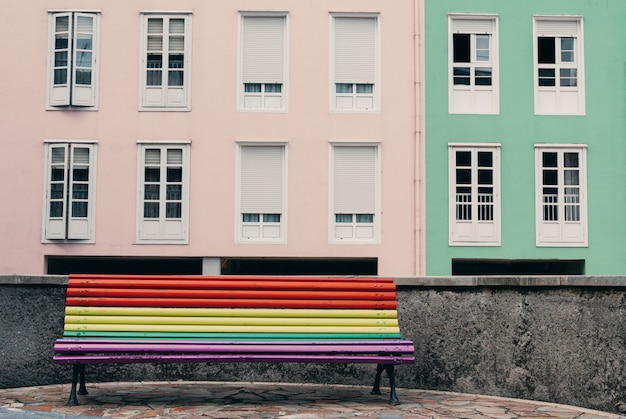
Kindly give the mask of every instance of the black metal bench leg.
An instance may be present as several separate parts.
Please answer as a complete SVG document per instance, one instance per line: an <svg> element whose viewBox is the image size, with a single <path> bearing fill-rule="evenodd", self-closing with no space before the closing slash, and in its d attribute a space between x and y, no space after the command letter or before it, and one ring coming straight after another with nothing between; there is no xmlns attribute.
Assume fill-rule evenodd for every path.
<svg viewBox="0 0 626 419"><path fill-rule="evenodd" d="M78 394L83 395L88 394L85 384L85 366L83 365L74 364L73 367L72 381L71 385L70 394L67 405L75 406L79 404L77 397L77 384L79 384Z"/></svg>
<svg viewBox="0 0 626 419"><path fill-rule="evenodd" d="M394 405L400 404L396 391L395 378L395 372L394 365L390 364L378 364L374 384L373 389L370 393L378 395L382 394L380 388L381 377L383 371L386 371L388 377L390 382L390 395L389 404Z"/></svg>
<svg viewBox="0 0 626 419"><path fill-rule="evenodd" d="M81 365L80 364L79 369L80 384L78 392L79 395L87 395L89 394L86 388L85 379L85 365Z"/></svg>

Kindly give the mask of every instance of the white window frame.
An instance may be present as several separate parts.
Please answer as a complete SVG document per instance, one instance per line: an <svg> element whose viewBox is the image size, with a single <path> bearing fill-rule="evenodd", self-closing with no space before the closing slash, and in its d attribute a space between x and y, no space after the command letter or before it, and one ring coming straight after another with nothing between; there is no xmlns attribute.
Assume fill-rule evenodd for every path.
<svg viewBox="0 0 626 419"><path fill-rule="evenodd" d="M97 10L48 10L48 49L46 105L46 110L98 110L100 35L100 18L101 12ZM93 19L92 32L79 31L78 19L86 17ZM56 21L57 17L67 17L69 22L68 31L56 32ZM78 83L77 72L79 70L90 69L90 84ZM57 48L55 40L57 35L61 36L65 32L68 39L68 48ZM77 40L86 35L91 35L91 50L83 44L83 48L77 48ZM63 72L65 68L65 83L55 84L55 72ZM61 65L55 58L57 54L66 54L67 65ZM84 64L90 60L90 66ZM80 53L82 58L77 58ZM80 61L83 65L77 65ZM90 55L91 59L87 60Z"/></svg>
<svg viewBox="0 0 626 419"><path fill-rule="evenodd" d="M328 215L329 225L329 244L380 244L381 224L381 142L329 142L329 211ZM354 170L350 172L350 178L343 180L339 179L336 170L336 149L341 148L360 148L371 148L375 154L371 169L361 165L360 171ZM346 203L345 198L361 191L361 196L355 197L360 202ZM372 177L370 185L364 185L362 180L366 178L365 168L372 171L368 176ZM364 198L363 192L371 189L372 196ZM344 198L343 202L338 202L338 197ZM342 217L351 216L350 220ZM340 223L339 218L344 218Z"/></svg>
<svg viewBox="0 0 626 419"><path fill-rule="evenodd" d="M189 190L191 141L163 142L140 141L138 145L137 162L137 175L138 183L137 187L136 244L189 244ZM147 166L159 167L159 181L146 181L146 150L155 150L160 150L160 164L151 164ZM144 201L158 204L158 217L144 217ZM182 158L180 163L167 163L167 150L182 149ZM167 202L174 203L180 203L180 217L167 217L166 208ZM173 186L180 185L180 199L167 199L167 185ZM158 199L146 199L146 184L158 185ZM180 166L182 170L180 181L167 178L167 167L175 168Z"/></svg>
<svg viewBox="0 0 626 419"><path fill-rule="evenodd" d="M498 15L488 14L448 14L448 54L449 114L499 114L499 72ZM470 35L470 62L454 63L454 36L459 34ZM477 40L484 40L486 36L489 42L488 59L479 59L477 52ZM476 84L477 79L482 81L488 77L477 77L477 72L483 69L491 69L490 85ZM455 73L455 68L466 68L470 73L462 77ZM455 84L455 79L469 79L469 84Z"/></svg>
<svg viewBox="0 0 626 419"><path fill-rule="evenodd" d="M288 94L289 32L289 14L285 12L243 12L239 12L239 33L238 110L246 112L286 112L288 108ZM265 19L282 19L282 41L276 38L280 35L275 32L266 31L255 36L251 39L246 36L246 31L251 29L246 25L246 21L250 22L254 19ZM247 91L247 86L259 85L260 91ZM272 91L272 87L280 84L280 92Z"/></svg>
<svg viewBox="0 0 626 419"><path fill-rule="evenodd" d="M380 15L376 13L343 13L331 12L330 17L330 56L329 95L331 112L368 113L380 111L381 82L380 73ZM373 49L367 53L372 55L369 60L363 56L359 57L355 54L347 54L347 52L356 50L356 48L342 48L341 38L337 38L337 19L370 19L374 22L372 45L367 48ZM346 87L351 87L351 91L338 92L339 84ZM345 62L350 64L340 64L338 56L347 57ZM367 91L371 85L371 92Z"/></svg>
<svg viewBox="0 0 626 419"><path fill-rule="evenodd" d="M501 144L497 143L448 143L449 165L449 246L501 246L500 157ZM479 152L492 152L491 168L492 174L492 183L484 185L492 188L492 195L480 193L481 184L478 183L480 166L478 160ZM457 184L457 168L466 168L471 171L469 184ZM458 151L471 153L470 166L457 166L456 153ZM457 187L469 188L471 193L457 193ZM483 166L487 171L490 166Z"/></svg>
<svg viewBox="0 0 626 419"><path fill-rule="evenodd" d="M535 144L535 183L536 225L536 247L588 247L587 219L587 169L586 154L587 146L583 144ZM546 186L557 190L556 202L550 205L554 200L553 195L544 195L543 152L557 153L557 165L552 169L557 171L557 184ZM566 184L564 153L578 153L578 166L571 166L578 169L568 169L578 172L578 184ZM568 186L577 190L577 195L570 193L566 197L565 193ZM578 220L565 220L573 215ZM567 208L566 201L570 202L569 208ZM548 205L544 209L544 200Z"/></svg>
<svg viewBox="0 0 626 419"><path fill-rule="evenodd" d="M287 242L287 142L237 141L236 156L237 160L236 169L235 243L275 244L283 244ZM280 150L282 154L281 158L280 167L276 167L274 162L254 162L254 166L244 168L244 151L247 147L264 147ZM261 202L256 206L254 195L265 189L272 195L271 202ZM258 220L245 219L243 213L258 216ZM270 219L277 213L281 219L277 222ZM270 184L276 177L280 177L278 182ZM255 175L256 171L260 176Z"/></svg>
<svg viewBox="0 0 626 419"><path fill-rule="evenodd" d="M139 85L139 111L191 111L191 62L192 40L192 11L141 11L140 43L141 47ZM162 49L153 51L162 53L161 67L161 85L148 86L148 35L148 25L149 19L163 19ZM184 21L182 38L184 45L182 50L168 51L171 35L165 22L168 22L173 19L180 19ZM173 71L182 75L182 85L169 85L169 61L170 55L179 55L183 52L182 71L173 67ZM180 34L176 34L179 39Z"/></svg>
<svg viewBox="0 0 626 419"><path fill-rule="evenodd" d="M585 97L583 16L557 15L544 16L534 15L533 21L534 108L535 115L586 115ZM540 37L555 37L555 64L539 64L538 42ZM561 52L561 45L558 41L563 38L573 38L573 61L564 61ZM540 69L554 69L555 86L539 86L540 80L539 73ZM576 86L561 86L561 69L576 69Z"/></svg>
<svg viewBox="0 0 626 419"><path fill-rule="evenodd" d="M44 140L44 185L42 221L42 243L95 243L96 182L97 141L89 140ZM76 149L89 149L89 163L78 162L74 159ZM86 216L73 217L73 203L87 203ZM81 178L77 179L74 175L75 168L88 166L88 174L87 179ZM61 215L51 216L51 207L55 201L62 206ZM63 149L63 161L54 161L53 154L53 149ZM53 176L53 166L61 167L63 171L63 180ZM86 198L77 187L87 186ZM57 189L55 193L53 184L62 185L62 190ZM74 196L75 191L81 196Z"/></svg>

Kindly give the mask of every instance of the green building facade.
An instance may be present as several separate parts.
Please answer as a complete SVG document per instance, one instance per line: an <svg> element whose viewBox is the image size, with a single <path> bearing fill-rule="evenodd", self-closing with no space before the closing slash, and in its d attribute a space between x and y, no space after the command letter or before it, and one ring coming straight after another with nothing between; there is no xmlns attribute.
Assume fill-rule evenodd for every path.
<svg viewBox="0 0 626 419"><path fill-rule="evenodd" d="M426 267L426 275L501 274L565 274L616 275L626 273L626 28L626 0L559 0L537 1L467 0L424 0L425 33Z"/></svg>

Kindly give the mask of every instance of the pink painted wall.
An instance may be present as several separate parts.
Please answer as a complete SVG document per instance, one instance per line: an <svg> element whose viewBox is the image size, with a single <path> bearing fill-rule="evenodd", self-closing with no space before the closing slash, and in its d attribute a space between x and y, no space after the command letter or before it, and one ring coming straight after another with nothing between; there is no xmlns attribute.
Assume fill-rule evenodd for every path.
<svg viewBox="0 0 626 419"><path fill-rule="evenodd" d="M422 274L417 216L422 201L416 198L416 173L420 172L418 163L417 134L419 101L416 97L415 32L417 27L414 0L342 0L338 1L238 0L211 2L204 0L136 0L131 2L96 0L30 1L6 2L0 15L0 41L5 59L0 71L0 177L0 274L45 274L45 255L133 256L262 257L378 257L379 275L409 276ZM190 205L189 245L136 245L137 140L191 140ZM96 186L95 244L42 244L44 143L45 139L72 140L83 139L98 140ZM328 244L328 142L346 140L380 141L382 162L382 231L380 244ZM235 240L235 153L237 140L288 141L288 238L286 244L237 244ZM101 10L98 111L46 111L46 74L48 55L48 10ZM140 11L192 10L191 112L139 112ZM381 112L366 114L333 113L329 111L329 12L376 12L380 14L381 64ZM289 15L289 107L286 113L237 112L238 36L238 11L287 11Z"/></svg>

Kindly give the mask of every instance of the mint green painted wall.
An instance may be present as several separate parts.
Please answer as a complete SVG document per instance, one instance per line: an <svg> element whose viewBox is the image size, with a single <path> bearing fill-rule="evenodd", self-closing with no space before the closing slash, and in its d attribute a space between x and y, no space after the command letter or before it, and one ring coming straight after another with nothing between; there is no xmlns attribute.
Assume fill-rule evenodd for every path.
<svg viewBox="0 0 626 419"><path fill-rule="evenodd" d="M458 258L523 259L585 259L585 274L594 275L626 274L626 25L626 0L425 0L426 130L426 275L447 275L451 273L451 259ZM448 247L448 142L501 142L501 247ZM574 143L587 144L588 248L548 248L535 246L534 143ZM500 115L448 115L448 38L447 13L486 13L499 14ZM532 16L535 14L583 15L586 109L586 116L534 116Z"/></svg>

